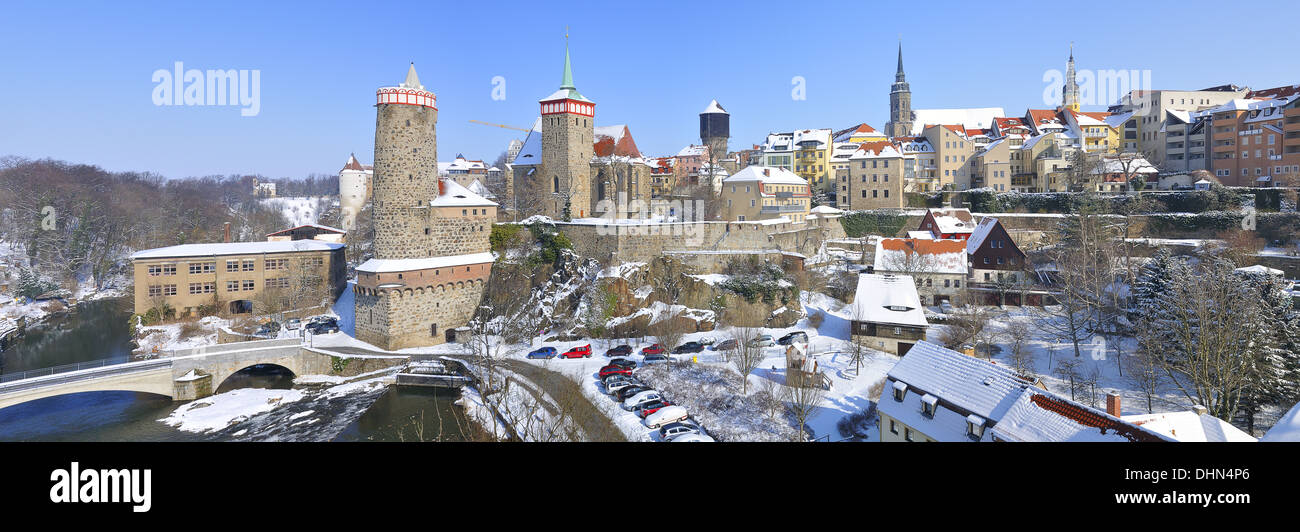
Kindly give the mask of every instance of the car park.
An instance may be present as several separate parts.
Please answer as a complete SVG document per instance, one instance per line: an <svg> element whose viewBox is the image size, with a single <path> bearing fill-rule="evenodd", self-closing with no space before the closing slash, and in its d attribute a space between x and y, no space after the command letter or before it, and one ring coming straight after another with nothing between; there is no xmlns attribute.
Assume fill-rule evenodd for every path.
<svg viewBox="0 0 1300 532"><path fill-rule="evenodd" d="M669 423L683 421L688 418L688 414L684 407L674 405L665 405L656 411L646 416L644 421L646 426L653 429L658 428Z"/></svg>
<svg viewBox="0 0 1300 532"><path fill-rule="evenodd" d="M581 358L585 357L587 358L591 357L591 351L590 344L587 344L571 348L558 357L568 359L575 358Z"/></svg>
<svg viewBox="0 0 1300 532"><path fill-rule="evenodd" d="M610 357L621 357L630 355L632 352L632 347L628 345L624 344L625 345L620 345L610 349L605 352L605 356Z"/></svg>
<svg viewBox="0 0 1300 532"><path fill-rule="evenodd" d="M738 346L737 340L733 339L728 339L712 345L710 349L717 351L728 351L736 349Z"/></svg>
<svg viewBox="0 0 1300 532"><path fill-rule="evenodd" d="M656 343L641 350L641 355L660 354L666 353L664 349L661 345Z"/></svg>
<svg viewBox="0 0 1300 532"><path fill-rule="evenodd" d="M631 397L623 401L623 407L627 410L635 410L639 405L654 401L658 401L662 399L662 397L656 390L646 390Z"/></svg>
<svg viewBox="0 0 1300 532"><path fill-rule="evenodd" d="M714 442L715 440L708 436L701 433L695 434L686 434L678 436L670 440L672 442Z"/></svg>
<svg viewBox="0 0 1300 532"><path fill-rule="evenodd" d="M701 432L701 428L693 423L685 422L674 422L663 426L659 430L659 434L663 440L670 440L676 437L687 434L697 434Z"/></svg>
<svg viewBox="0 0 1300 532"><path fill-rule="evenodd" d="M556 348L548 346L540 348L529 353L525 358L532 359L549 359L555 357L557 353Z"/></svg>
<svg viewBox="0 0 1300 532"><path fill-rule="evenodd" d="M789 345L794 342L806 343L808 342L808 338L807 334L801 331L795 331L780 338L777 343L781 345Z"/></svg>
<svg viewBox="0 0 1300 532"><path fill-rule="evenodd" d="M775 341L774 341L772 335L764 334L750 341L750 345L754 347L768 347L776 345Z"/></svg>
<svg viewBox="0 0 1300 532"><path fill-rule="evenodd" d="M673 350L673 354L678 354L697 353L703 351L704 346L698 342L693 341L682 344Z"/></svg>

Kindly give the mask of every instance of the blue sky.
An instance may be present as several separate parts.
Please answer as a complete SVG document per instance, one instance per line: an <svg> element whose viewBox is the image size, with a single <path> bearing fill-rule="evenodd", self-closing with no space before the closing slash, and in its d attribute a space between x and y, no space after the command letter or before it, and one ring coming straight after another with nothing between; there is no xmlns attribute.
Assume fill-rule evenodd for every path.
<svg viewBox="0 0 1300 532"><path fill-rule="evenodd" d="M0 34L0 154L95 164L110 170L154 171L169 177L238 173L301 177L314 172L335 174L352 151L367 165L373 157L374 90L401 82L409 61L415 62L423 84L439 96L438 158L448 161L457 153L490 161L521 133L469 123L473 119L528 128L537 114L537 101L559 86L566 24L570 29L575 85L597 103L597 125L627 124L644 155L669 155L697 139L698 113L715 97L732 113L732 149L759 142L767 132L818 127L842 128L861 122L884 127L900 34L915 108L1002 107L1012 116L1043 105L1044 71L1063 68L1072 40L1079 69L1150 69L1153 89L1195 89L1229 82L1259 88L1300 83L1300 56L1294 52L1293 3L1252 3L1250 26L1208 27L1222 3L1176 2L1167 10L1125 3L1001 2L845 2L815 5L786 2L399 2L380 3L307 2L7 3L0 11L9 22ZM152 73L180 61L194 69L258 69L261 75L260 114L244 118L237 107L154 106ZM806 100L791 99L793 77L806 79ZM505 101L492 99L493 76L505 77ZM1197 34L1176 35L1180 24Z"/></svg>

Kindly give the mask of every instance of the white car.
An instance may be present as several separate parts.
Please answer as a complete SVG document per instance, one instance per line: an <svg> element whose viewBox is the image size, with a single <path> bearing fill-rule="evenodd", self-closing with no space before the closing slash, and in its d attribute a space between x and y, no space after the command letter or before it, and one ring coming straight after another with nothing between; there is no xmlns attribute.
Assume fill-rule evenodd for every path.
<svg viewBox="0 0 1300 532"><path fill-rule="evenodd" d="M692 433L690 434L684 434L676 437L670 440L672 442L714 442L715 440L706 435L698 433Z"/></svg>
<svg viewBox="0 0 1300 532"><path fill-rule="evenodd" d="M646 417L644 421L646 426L650 428L657 428L668 423L683 421L688 418L688 414L684 407L674 405L669 405L662 408Z"/></svg>
<svg viewBox="0 0 1300 532"><path fill-rule="evenodd" d="M623 408L627 410L635 410L636 407L644 403L663 399L661 395L655 390L647 390L634 395L623 402Z"/></svg>
<svg viewBox="0 0 1300 532"><path fill-rule="evenodd" d="M776 345L776 343L772 336L767 334L764 334L750 341L750 345L756 347L768 347Z"/></svg>

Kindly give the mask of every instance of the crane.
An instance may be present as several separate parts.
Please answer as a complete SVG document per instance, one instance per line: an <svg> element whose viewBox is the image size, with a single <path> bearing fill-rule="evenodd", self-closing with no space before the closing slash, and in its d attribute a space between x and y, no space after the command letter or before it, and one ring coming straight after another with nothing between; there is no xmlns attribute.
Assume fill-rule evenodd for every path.
<svg viewBox="0 0 1300 532"><path fill-rule="evenodd" d="M470 122L490 126L527 132L531 132L531 129L522 128L511 126L499 124L492 123L476 120L470 120Z"/></svg>

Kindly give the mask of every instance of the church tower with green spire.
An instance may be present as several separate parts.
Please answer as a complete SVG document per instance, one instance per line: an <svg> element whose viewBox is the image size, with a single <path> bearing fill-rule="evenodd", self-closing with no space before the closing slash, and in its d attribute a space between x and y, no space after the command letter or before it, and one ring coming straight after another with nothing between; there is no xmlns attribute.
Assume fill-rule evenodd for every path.
<svg viewBox="0 0 1300 532"><path fill-rule="evenodd" d="M890 100L890 119L885 131L890 138L909 136L912 128L911 94L910 87L905 78L900 40L898 51L898 56L896 76L896 81L891 85Z"/></svg>
<svg viewBox="0 0 1300 532"><path fill-rule="evenodd" d="M566 34L566 50L561 85L556 92L540 100L542 143L542 159L541 170L531 178L545 180L542 189L550 192L548 213L553 217L562 219L592 216L592 189L590 163L594 155L594 102L581 94L574 84Z"/></svg>

